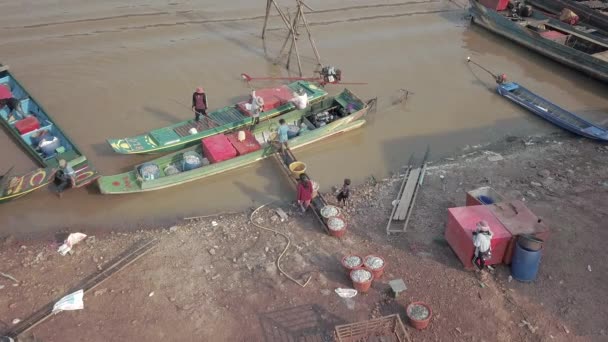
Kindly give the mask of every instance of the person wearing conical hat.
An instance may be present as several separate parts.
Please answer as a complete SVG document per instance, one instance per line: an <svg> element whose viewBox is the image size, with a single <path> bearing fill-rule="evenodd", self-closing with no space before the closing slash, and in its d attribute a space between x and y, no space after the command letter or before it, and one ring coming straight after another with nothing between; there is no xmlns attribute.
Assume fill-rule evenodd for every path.
<svg viewBox="0 0 608 342"><path fill-rule="evenodd" d="M485 266L486 261L491 260L491 241L493 233L491 231L489 225L486 221L482 220L476 224L476 229L473 233L473 244L475 248L474 256L471 262L481 271Z"/></svg>
<svg viewBox="0 0 608 342"><path fill-rule="evenodd" d="M192 98L192 109L195 114L195 122L199 122L201 115L207 116L207 111L208 105L206 93L202 87L197 87L194 92Z"/></svg>

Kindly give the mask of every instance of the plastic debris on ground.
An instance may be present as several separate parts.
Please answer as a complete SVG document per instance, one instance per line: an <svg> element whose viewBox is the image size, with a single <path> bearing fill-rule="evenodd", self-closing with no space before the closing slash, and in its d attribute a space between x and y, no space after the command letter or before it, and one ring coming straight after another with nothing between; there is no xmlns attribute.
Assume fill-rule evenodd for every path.
<svg viewBox="0 0 608 342"><path fill-rule="evenodd" d="M352 298L356 296L358 292L356 289L342 288L338 288L336 289L335 290L336 294L342 298Z"/></svg>
<svg viewBox="0 0 608 342"><path fill-rule="evenodd" d="M64 256L69 252L71 251L73 246L83 240L87 237L87 235L82 233L71 233L73 234L69 234L68 238L64 241L64 244L59 247L58 252L63 256Z"/></svg>
<svg viewBox="0 0 608 342"><path fill-rule="evenodd" d="M84 293L82 289L75 292L65 296L56 303L53 308L52 313L55 314L61 311L74 310L79 310L84 308L83 297Z"/></svg>

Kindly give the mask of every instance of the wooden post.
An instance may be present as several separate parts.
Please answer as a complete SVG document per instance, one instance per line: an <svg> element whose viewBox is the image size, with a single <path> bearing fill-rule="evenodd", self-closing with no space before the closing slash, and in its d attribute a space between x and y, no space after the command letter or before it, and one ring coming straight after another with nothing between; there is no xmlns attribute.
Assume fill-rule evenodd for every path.
<svg viewBox="0 0 608 342"><path fill-rule="evenodd" d="M265 37L265 33L269 16L273 0L267 0L266 10L265 15L264 26L263 24L262 38L264 41Z"/></svg>
<svg viewBox="0 0 608 342"><path fill-rule="evenodd" d="M322 65L319 53L317 49L313 38L307 21L302 10L302 5L304 5L310 9L310 7L306 6L303 2L302 0L296 0L298 3L299 10L302 14L302 19L306 29L312 47L316 57L319 66L321 66Z"/></svg>

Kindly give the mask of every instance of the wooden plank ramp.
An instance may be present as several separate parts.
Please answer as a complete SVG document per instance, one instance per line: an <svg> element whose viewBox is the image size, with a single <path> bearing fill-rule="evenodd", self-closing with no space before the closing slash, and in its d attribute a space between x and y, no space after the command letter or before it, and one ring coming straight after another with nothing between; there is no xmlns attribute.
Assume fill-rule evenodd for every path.
<svg viewBox="0 0 608 342"><path fill-rule="evenodd" d="M402 182L391 212L386 229L387 235L394 233L400 233L405 232L412 212L419 189L422 185L422 184L426 170L427 161L430 150L427 146L427 151L420 166L416 167L413 167L411 162L413 158L413 154L410 159L410 163L407 168ZM404 221L403 227L398 229L392 228L393 221Z"/></svg>
<svg viewBox="0 0 608 342"><path fill-rule="evenodd" d="M397 209L393 217L393 220L405 220L410 207L411 202L413 198L413 195L417 187L420 174L421 174L422 168L419 167L411 170L408 177L401 197L399 201Z"/></svg>

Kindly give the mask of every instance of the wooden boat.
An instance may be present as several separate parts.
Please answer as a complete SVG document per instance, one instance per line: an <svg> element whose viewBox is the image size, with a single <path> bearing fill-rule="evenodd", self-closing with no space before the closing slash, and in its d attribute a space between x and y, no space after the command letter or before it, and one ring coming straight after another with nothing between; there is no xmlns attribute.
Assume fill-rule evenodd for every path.
<svg viewBox="0 0 608 342"><path fill-rule="evenodd" d="M123 154L144 154L175 151L196 144L201 138L247 126L254 122L251 113L247 110L245 101L235 105L224 107L208 113L209 119L203 119L197 123L192 119L169 126L154 130L142 135L118 139L107 139L108 142L115 152ZM293 97L293 93L299 90L303 90L308 94L309 103L314 103L327 96L327 92L315 83L300 80L283 86L273 88L257 90L256 95L264 99L265 107L271 107L260 114L260 120L266 120L290 111L297 107L288 100Z"/></svg>
<svg viewBox="0 0 608 342"><path fill-rule="evenodd" d="M25 117L19 117L18 113L14 117L8 118L8 107L0 108L0 122L14 138L41 167L45 169L58 167L59 160L64 159L74 169L76 182L75 187L82 187L94 181L99 177L98 173L69 137L60 129L44 109L9 72L8 68L4 67L0 72L0 85L9 89L14 97L19 100L21 109ZM41 139L52 142L43 148L35 141ZM27 132L21 125L24 121L28 123Z"/></svg>
<svg viewBox="0 0 608 342"><path fill-rule="evenodd" d="M471 21L491 31L556 61L585 73L604 82L608 82L608 43L587 33L581 32L558 20L547 17L542 17L538 12L534 17L526 18L515 16L509 11L497 11L485 6L477 0L469 0L471 4L470 12L472 16Z"/></svg>
<svg viewBox="0 0 608 342"><path fill-rule="evenodd" d="M582 22L605 32L608 32L608 16L602 12L575 1L569 0L525 0L535 7L539 8L552 14L559 15L563 9L568 9L577 14Z"/></svg>
<svg viewBox="0 0 608 342"><path fill-rule="evenodd" d="M604 141L608 141L608 130L584 119L575 114L570 112L535 94L529 90L514 82L498 84L497 92L504 97L536 114L554 124L573 133L592 139Z"/></svg>
<svg viewBox="0 0 608 342"><path fill-rule="evenodd" d="M213 155L208 149L203 148L200 142L196 145L156 159L151 161L157 167L158 175L154 177L147 177L142 171L150 162L135 166L131 171L111 176L103 176L97 180L102 194L121 194L157 190L182 184L214 175L245 166L273 155L277 148L271 141L279 125L278 121L282 118L288 123L301 127L306 127L288 141L288 146L293 150L332 136L361 127L366 121L361 117L368 111L368 105L362 101L355 95L345 88L339 95L326 98L302 110L293 110L273 119L259 122L250 133L250 138L246 143L255 146L253 150L247 151L229 159L208 164L203 162L203 166L188 170L185 167L185 160L184 156L195 152L197 156L211 160ZM239 133L224 134L220 133L206 139L223 139L227 136L231 138L232 146L236 148L235 138ZM329 123L325 124L320 121L322 117L329 118ZM336 115L332 120L331 115Z"/></svg>
<svg viewBox="0 0 608 342"><path fill-rule="evenodd" d="M22 175L16 176L10 176L9 174L5 174L0 180L0 204L8 201L13 200L30 193L40 188L45 186L53 181L56 169L52 168L39 168L37 169Z"/></svg>

